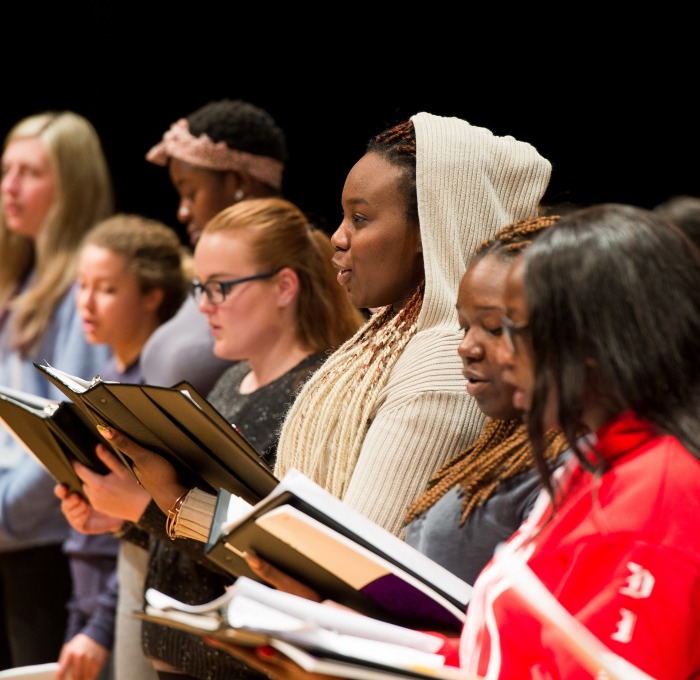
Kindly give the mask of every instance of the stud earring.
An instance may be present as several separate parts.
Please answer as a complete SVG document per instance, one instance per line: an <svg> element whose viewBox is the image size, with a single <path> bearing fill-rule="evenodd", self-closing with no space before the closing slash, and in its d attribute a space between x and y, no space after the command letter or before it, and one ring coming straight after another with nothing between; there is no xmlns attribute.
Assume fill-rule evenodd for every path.
<svg viewBox="0 0 700 680"><path fill-rule="evenodd" d="M234 194L234 200L236 201L240 201L244 199L245 198L245 194L244 193L241 189L237 189L235 193Z"/></svg>

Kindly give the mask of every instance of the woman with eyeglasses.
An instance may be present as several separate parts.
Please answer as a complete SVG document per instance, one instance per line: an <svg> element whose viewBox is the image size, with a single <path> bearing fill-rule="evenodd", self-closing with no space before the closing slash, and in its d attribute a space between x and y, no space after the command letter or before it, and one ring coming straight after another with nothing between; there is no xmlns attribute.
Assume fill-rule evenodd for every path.
<svg viewBox="0 0 700 680"><path fill-rule="evenodd" d="M349 302L342 288L337 285L329 236L312 226L302 210L283 198L252 198L224 209L206 224L194 250L195 278L190 289L201 313L207 318L217 357L236 361L221 376L206 398L232 423L236 424L270 467L274 465L278 435L286 413L306 379L321 366L331 352L354 334L366 318ZM93 506L89 516L96 522L96 508L135 523L153 535L145 587L152 587L191 604L206 602L221 594L232 578L215 567L204 557L204 543L177 539L167 534L165 517L131 473L104 446L97 449L113 473L105 479L76 463L76 469L85 483L84 489ZM259 678L259 674L226 653L211 649L199 637L146 621L142 629L144 651L154 662L159 678ZM73 516L88 512L87 505L74 498ZM179 529L187 534L187 518L183 516ZM168 484L164 482L162 492L168 493ZM116 525L123 530L121 518Z"/></svg>

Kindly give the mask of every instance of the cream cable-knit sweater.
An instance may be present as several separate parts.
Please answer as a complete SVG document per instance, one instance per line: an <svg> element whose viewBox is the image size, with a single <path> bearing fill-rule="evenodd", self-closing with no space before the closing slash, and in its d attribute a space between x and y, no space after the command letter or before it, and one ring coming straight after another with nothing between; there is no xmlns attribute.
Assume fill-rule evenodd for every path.
<svg viewBox="0 0 700 680"><path fill-rule="evenodd" d="M460 119L419 113L412 117L417 136L417 193L426 281L424 299L415 335L409 340L372 408L370 422L354 468L346 471L345 502L391 532L403 538L403 519L410 503L423 491L435 470L479 437L485 419L474 399L467 394L457 350L461 337L455 306L459 281L477 245L508 223L534 215L551 176L551 165L532 146L508 136L500 137ZM292 465L327 489L328 474L323 465L323 454L309 457L317 461L305 469L289 440L290 421L304 411L304 395L324 373L323 365L310 379L289 413L280 437L275 474L280 479ZM310 451L319 432L303 433ZM339 408L343 408L344 393L337 393Z"/></svg>

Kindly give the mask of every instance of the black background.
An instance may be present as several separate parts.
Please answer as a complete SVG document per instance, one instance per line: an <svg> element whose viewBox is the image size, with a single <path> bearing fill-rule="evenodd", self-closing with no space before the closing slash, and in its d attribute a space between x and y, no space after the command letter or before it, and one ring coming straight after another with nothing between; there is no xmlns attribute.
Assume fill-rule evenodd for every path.
<svg viewBox="0 0 700 680"><path fill-rule="evenodd" d="M284 181L285 195L319 218L331 232L340 218L340 194L346 173L363 152L368 137L419 111L457 117L533 144L553 165L552 181L545 197L548 202L627 202L650 208L674 194L700 195L696 165L699 150L697 88L698 58L679 32L695 25L688 16L648 17L644 28L593 21L543 24L498 6L492 18L464 9L422 6L421 12L395 5L401 15L381 18L358 5L337 5L338 19L304 6L261 5L254 8L207 2L186 5L106 3L79 8L23 6L3 21L1 136L21 117L46 109L72 109L90 118L100 134L114 176L119 210L139 212L175 226L176 195L164 169L145 162L144 154L173 122L214 98L244 98L270 111L287 135L290 154ZM676 32L669 42L667 18Z"/></svg>

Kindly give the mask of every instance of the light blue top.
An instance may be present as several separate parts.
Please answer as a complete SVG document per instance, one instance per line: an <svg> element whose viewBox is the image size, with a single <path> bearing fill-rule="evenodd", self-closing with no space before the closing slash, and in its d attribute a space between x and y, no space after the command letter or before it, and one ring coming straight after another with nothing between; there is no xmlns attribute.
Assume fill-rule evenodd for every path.
<svg viewBox="0 0 700 680"><path fill-rule="evenodd" d="M60 509L60 502L53 494L55 481L36 460L9 433L0 422L0 552L9 551L63 542L68 534L68 525ZM63 401L67 399L34 367L33 362L51 365L69 374L91 379L112 355L107 345L90 345L85 339L75 301L76 289L75 285L62 300L36 352L27 357L20 357L18 353L8 349L9 322L7 318L0 328L0 384L44 397Z"/></svg>

